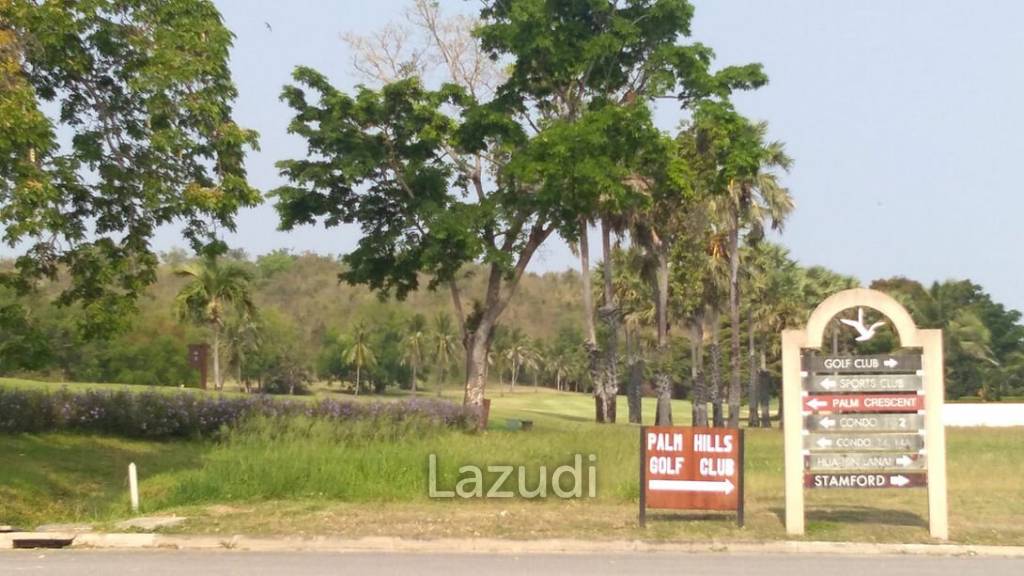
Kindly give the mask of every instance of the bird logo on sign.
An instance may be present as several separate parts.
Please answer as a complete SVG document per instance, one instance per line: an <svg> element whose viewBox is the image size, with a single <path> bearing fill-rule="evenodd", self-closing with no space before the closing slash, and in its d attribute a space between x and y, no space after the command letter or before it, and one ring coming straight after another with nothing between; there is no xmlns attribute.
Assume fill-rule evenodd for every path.
<svg viewBox="0 0 1024 576"><path fill-rule="evenodd" d="M858 308L858 318L856 321L847 319L840 319L840 322L852 327L858 332L858 337L854 340L861 342L867 341L874 337L877 329L885 325L885 322L880 321L873 324L867 328L864 323L864 313L863 308Z"/></svg>

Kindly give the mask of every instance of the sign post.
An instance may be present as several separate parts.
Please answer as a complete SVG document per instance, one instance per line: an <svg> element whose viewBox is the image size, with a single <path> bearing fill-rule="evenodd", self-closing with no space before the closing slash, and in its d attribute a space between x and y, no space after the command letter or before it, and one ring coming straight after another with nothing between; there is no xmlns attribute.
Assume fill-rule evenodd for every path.
<svg viewBox="0 0 1024 576"><path fill-rule="evenodd" d="M209 345L205 344L189 344L188 349L188 361L190 366L200 371L200 386L204 391L207 387L207 373Z"/></svg>
<svg viewBox="0 0 1024 576"><path fill-rule="evenodd" d="M639 525L646 526L646 508L692 510L736 510L738 526L744 526L744 482L743 473L744 439L742 430L734 429L656 426L641 427L640 466Z"/></svg>
<svg viewBox="0 0 1024 576"><path fill-rule="evenodd" d="M946 487L945 436L941 414L944 398L942 330L918 329L907 311L890 296L874 290L854 289L837 293L820 304L812 314L805 329L782 331L783 404L786 415L785 440L786 529L790 535L804 534L804 489L879 488L895 489L928 487L930 535L939 539L948 539L948 513ZM857 307L859 320L840 320L859 334L857 341L868 341L885 322L865 327L863 308L872 308L887 317L904 349L918 349L911 353L864 355L836 355L818 354L826 327L839 312Z"/></svg>

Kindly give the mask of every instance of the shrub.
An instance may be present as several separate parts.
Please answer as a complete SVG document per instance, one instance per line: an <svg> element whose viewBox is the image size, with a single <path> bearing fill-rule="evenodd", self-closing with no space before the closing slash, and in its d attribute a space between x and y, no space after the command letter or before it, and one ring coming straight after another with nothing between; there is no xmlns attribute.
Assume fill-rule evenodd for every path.
<svg viewBox="0 0 1024 576"><path fill-rule="evenodd" d="M66 388L56 392L0 388L0 433L36 433L64 430L100 433L137 438L208 437L225 427L234 426L244 419L255 416L272 418L298 416L335 422L362 421L397 421L416 420L430 425L469 429L475 424L471 412L450 402L426 398L389 402L352 402L324 399L316 402L274 399L267 396L239 397L215 396L198 393L171 393L92 390L74 393Z"/></svg>

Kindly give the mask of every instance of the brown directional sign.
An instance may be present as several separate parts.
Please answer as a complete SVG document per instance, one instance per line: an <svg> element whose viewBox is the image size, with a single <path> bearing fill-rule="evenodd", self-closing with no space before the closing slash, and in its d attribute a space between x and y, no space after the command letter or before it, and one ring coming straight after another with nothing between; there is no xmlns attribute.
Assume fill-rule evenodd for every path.
<svg viewBox="0 0 1024 576"><path fill-rule="evenodd" d="M644 521L646 508L709 510L737 510L742 525L743 479L742 431L735 429L660 426L641 428L641 525Z"/></svg>
<svg viewBox="0 0 1024 576"><path fill-rule="evenodd" d="M896 434L858 433L845 434L841 433L833 434L816 434L812 433L804 435L804 449L812 451L920 451L924 446L924 439L922 435L916 433L910 434Z"/></svg>
<svg viewBox="0 0 1024 576"><path fill-rule="evenodd" d="M855 392L900 392L917 391L923 389L923 380L921 376L913 374L875 374L853 375L835 375L825 374L809 376L805 381L805 389L814 392L838 393Z"/></svg>
<svg viewBox="0 0 1024 576"><path fill-rule="evenodd" d="M810 431L817 432L844 431L872 431L876 432L899 431L916 431L924 428L924 416L917 414L829 414L823 415L816 414L804 416L805 428Z"/></svg>
<svg viewBox="0 0 1024 576"><path fill-rule="evenodd" d="M883 354L881 355L807 355L803 357L803 370L813 373L873 373L912 372L922 369L921 354Z"/></svg>
<svg viewBox="0 0 1024 576"><path fill-rule="evenodd" d="M809 488L906 488L927 486L927 475L923 473L899 473L805 473L804 478L804 487Z"/></svg>
<svg viewBox="0 0 1024 576"><path fill-rule="evenodd" d="M188 362L191 367L199 369L200 373L200 386L203 390L207 388L207 360L209 353L209 345L205 344L190 344L188 347Z"/></svg>
<svg viewBox="0 0 1024 576"><path fill-rule="evenodd" d="M874 412L917 412L924 409L924 397L916 394L871 394L861 395L848 394L844 395L810 395L803 398L802 403L804 412L824 412L847 413Z"/></svg>
<svg viewBox="0 0 1024 576"><path fill-rule="evenodd" d="M819 472L844 471L926 470L927 465L927 459L925 455L912 453L816 453L805 456L805 469Z"/></svg>

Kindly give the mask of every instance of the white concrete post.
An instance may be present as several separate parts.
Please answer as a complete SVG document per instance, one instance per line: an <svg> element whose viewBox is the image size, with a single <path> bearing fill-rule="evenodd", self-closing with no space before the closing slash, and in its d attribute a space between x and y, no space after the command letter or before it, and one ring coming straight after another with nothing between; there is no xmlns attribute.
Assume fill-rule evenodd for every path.
<svg viewBox="0 0 1024 576"><path fill-rule="evenodd" d="M130 463L128 468L130 497L131 501L131 508L133 512L138 512L139 508L139 497L138 486L137 469L135 463Z"/></svg>

